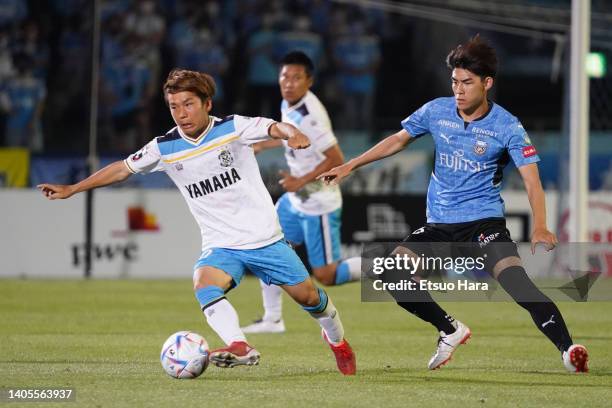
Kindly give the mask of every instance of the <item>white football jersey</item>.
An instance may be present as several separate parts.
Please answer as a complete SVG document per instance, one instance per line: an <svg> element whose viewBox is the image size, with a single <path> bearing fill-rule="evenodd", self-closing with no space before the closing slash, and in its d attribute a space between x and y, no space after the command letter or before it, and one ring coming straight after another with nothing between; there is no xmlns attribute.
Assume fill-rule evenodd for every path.
<svg viewBox="0 0 612 408"><path fill-rule="evenodd" d="M311 145L308 149L295 150L288 147L287 142L283 142L285 149L285 155L291 174L296 177L300 177L314 170L325 158L324 151L337 144L337 140L333 132L330 119L325 108L319 100L312 92L308 91L306 95L297 103L292 106L288 105L287 101L283 101L281 106L282 120L295 126L310 139ZM321 181L314 181L309 183L296 193L288 193L291 204L298 210L310 215L319 215L331 212L341 207L342 199L339 186L332 186L326 185Z"/></svg>
<svg viewBox="0 0 612 408"><path fill-rule="evenodd" d="M162 136L155 138L139 151L129 156L124 162L133 173L147 173L155 171L165 171L179 189L201 229L203 251L210 248L250 249L259 248L280 240L283 236L273 202L262 180L252 147L253 143L269 139L268 130L275 121L265 118L253 118L235 115L220 119L212 116L208 127L196 140L188 139L177 126Z"/></svg>

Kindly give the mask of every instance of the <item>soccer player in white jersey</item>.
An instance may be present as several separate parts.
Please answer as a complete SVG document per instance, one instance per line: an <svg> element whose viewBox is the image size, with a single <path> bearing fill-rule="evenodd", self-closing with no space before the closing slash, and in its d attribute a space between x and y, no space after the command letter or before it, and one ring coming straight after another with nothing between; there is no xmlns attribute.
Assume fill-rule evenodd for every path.
<svg viewBox="0 0 612 408"><path fill-rule="evenodd" d="M318 175L344 163L343 154L334 135L329 117L324 106L310 89L313 84L313 63L307 55L299 51L293 51L286 55L280 62L279 84L283 99L281 107L282 121L293 125L309 138L312 146L298 151L291 148L286 141L276 139L257 143L254 147L255 151L284 146L286 160L291 172L282 172L280 183L286 192L277 202L276 207L285 237L293 246L304 245L314 277L324 285L339 285L360 279L361 257L341 259L340 234L342 198L339 186L329 186L316 179ZM243 328L245 333L280 333L286 331L282 315L282 290L277 286L268 284L262 280L261 284L264 309L264 317Z"/></svg>
<svg viewBox="0 0 612 408"><path fill-rule="evenodd" d="M239 324L237 312L225 297L227 292L240 283L246 269L250 270L266 283L279 285L320 324L323 336L334 353L338 368L345 376L356 372L355 356L344 336L344 330L336 309L324 290L315 287L299 257L284 240L272 200L263 183L251 144L272 138L285 140L291 149L304 149L310 145L308 138L293 126L262 117L252 118L235 115L220 119L209 115L215 90L214 81L208 74L175 68L169 75L163 87L164 96L176 126L164 135L156 138L126 159L111 164L78 183L71 185L42 184L37 187L51 200L68 198L76 193L122 181L136 173L144 174L156 171L165 171L181 192L201 230L202 238L202 253L194 267L193 280L195 295L210 326L228 346L211 352L210 361L220 367L258 364L261 355L248 344Z"/></svg>

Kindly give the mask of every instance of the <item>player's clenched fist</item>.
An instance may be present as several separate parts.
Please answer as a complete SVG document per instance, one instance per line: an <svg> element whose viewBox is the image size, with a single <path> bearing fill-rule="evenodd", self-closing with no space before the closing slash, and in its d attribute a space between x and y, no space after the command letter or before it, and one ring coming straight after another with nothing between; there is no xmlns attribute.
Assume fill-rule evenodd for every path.
<svg viewBox="0 0 612 408"><path fill-rule="evenodd" d="M287 139L287 143L290 148L297 149L304 149L309 147L311 143L310 142L309 138L307 136L300 132L296 132L296 133Z"/></svg>

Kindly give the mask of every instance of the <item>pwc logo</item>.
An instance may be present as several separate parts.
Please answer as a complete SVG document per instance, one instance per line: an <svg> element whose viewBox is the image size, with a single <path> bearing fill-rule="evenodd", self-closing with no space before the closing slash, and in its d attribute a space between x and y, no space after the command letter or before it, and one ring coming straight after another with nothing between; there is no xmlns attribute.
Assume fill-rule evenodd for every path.
<svg viewBox="0 0 612 408"><path fill-rule="evenodd" d="M137 240L131 239L125 240L134 233L149 232L158 232L160 227L154 214L146 211L144 207L140 206L127 207L127 229L109 231L113 240L101 243L97 242L93 243L90 249L91 258L93 262L110 262L120 260L124 262L131 262L136 261L138 257L139 247ZM84 263L87 252L86 243L75 243L70 248L71 252L72 266L77 267Z"/></svg>

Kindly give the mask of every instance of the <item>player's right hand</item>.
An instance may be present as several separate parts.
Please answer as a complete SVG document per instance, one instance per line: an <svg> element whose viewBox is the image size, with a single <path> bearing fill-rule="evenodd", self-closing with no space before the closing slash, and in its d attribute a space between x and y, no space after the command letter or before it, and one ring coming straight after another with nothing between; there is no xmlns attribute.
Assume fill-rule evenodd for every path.
<svg viewBox="0 0 612 408"><path fill-rule="evenodd" d="M342 180L350 174L352 170L352 166L348 163L335 167L325 172L320 174L317 178L317 180L322 180L325 184L330 185L335 185L339 184Z"/></svg>
<svg viewBox="0 0 612 408"><path fill-rule="evenodd" d="M287 139L287 143L290 148L295 149L304 149L309 147L311 143L310 142L309 138L307 136L300 132L296 132L295 134Z"/></svg>
<svg viewBox="0 0 612 408"><path fill-rule="evenodd" d="M61 199L65 199L71 197L74 193L73 189L71 185L62 185L48 184L40 184L36 186L43 194L46 197L50 200Z"/></svg>

